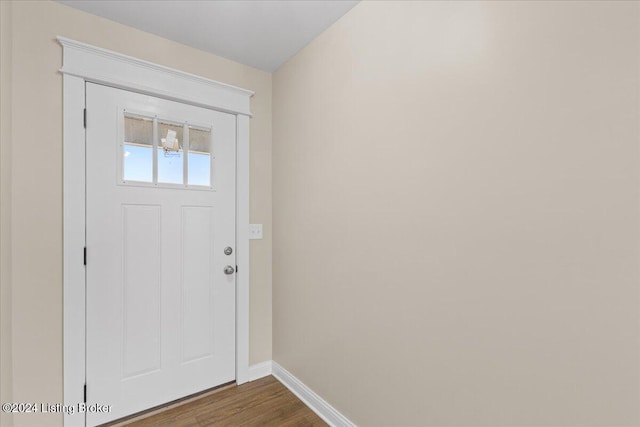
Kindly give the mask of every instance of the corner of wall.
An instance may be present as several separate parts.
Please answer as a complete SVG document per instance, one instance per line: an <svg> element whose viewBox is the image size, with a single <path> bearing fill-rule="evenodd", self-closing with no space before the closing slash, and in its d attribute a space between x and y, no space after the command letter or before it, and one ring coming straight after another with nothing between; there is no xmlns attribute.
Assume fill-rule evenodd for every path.
<svg viewBox="0 0 640 427"><path fill-rule="evenodd" d="M12 315L11 270L11 110L12 98L11 94L12 40L11 9L12 5L10 1L1 1L0 6L0 121L0 222L0 357L0 402L11 402L13 386L12 379L12 334L11 319ZM0 417L0 424L4 426L14 425L12 414L1 412Z"/></svg>

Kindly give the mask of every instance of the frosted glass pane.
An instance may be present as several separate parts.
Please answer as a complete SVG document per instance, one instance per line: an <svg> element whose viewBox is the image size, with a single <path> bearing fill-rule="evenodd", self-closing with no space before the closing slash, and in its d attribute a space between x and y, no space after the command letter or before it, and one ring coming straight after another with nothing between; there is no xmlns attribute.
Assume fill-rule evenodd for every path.
<svg viewBox="0 0 640 427"><path fill-rule="evenodd" d="M210 129L204 129L189 127L189 144L188 167L188 185L211 186L211 133Z"/></svg>
<svg viewBox="0 0 640 427"><path fill-rule="evenodd" d="M153 128L153 121L148 118L143 118L125 115L124 120L123 163L123 180L127 181L152 182L153 176L152 142Z"/></svg>
<svg viewBox="0 0 640 427"><path fill-rule="evenodd" d="M183 184L183 126L159 121L158 124L158 133L160 140L158 143L158 182L162 183Z"/></svg>
<svg viewBox="0 0 640 427"><path fill-rule="evenodd" d="M126 143L151 146L153 142L152 140L153 136L153 120L149 118L132 116L125 114L125 127L124 138Z"/></svg>

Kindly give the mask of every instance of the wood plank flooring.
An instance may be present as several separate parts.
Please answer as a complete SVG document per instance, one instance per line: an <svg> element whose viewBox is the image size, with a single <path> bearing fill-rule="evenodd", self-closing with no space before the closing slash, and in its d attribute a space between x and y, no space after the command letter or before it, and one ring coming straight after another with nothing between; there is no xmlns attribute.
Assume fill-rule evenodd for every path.
<svg viewBox="0 0 640 427"><path fill-rule="evenodd" d="M125 425L135 427L163 427L240 426L244 427L261 426L281 426L285 427L304 426L327 426L327 424L276 379L272 375L258 380L238 386L225 387L214 393L165 411L137 421L121 423L117 422L111 425Z"/></svg>

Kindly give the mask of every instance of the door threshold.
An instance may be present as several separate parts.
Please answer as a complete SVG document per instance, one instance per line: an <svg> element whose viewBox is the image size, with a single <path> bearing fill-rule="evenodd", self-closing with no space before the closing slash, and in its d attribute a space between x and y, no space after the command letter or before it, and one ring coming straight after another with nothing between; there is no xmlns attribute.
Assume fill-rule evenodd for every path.
<svg viewBox="0 0 640 427"><path fill-rule="evenodd" d="M236 386L236 381L234 381L217 386L173 401L144 410L128 416L99 425L98 427L122 427L149 417L200 399L212 395L216 393Z"/></svg>

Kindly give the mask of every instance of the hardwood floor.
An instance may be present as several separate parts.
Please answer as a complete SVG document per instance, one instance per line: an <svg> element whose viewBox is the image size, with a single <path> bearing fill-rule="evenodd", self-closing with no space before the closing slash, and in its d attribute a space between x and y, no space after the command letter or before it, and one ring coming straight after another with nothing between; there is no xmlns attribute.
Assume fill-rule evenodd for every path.
<svg viewBox="0 0 640 427"><path fill-rule="evenodd" d="M137 421L125 422L116 422L109 425L141 427L164 427L237 426L247 427L258 426L281 426L285 427L304 426L328 426L325 422L321 419L277 380L272 375L258 380L238 386L229 386L201 398Z"/></svg>

